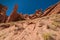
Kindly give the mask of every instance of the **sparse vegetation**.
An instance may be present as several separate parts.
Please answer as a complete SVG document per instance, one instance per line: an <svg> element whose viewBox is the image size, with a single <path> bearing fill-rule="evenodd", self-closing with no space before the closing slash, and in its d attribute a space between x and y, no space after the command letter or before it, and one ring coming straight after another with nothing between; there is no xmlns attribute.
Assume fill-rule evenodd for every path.
<svg viewBox="0 0 60 40"><path fill-rule="evenodd" d="M47 33L43 34L43 36L44 40L55 40L51 35L50 33Z"/></svg>

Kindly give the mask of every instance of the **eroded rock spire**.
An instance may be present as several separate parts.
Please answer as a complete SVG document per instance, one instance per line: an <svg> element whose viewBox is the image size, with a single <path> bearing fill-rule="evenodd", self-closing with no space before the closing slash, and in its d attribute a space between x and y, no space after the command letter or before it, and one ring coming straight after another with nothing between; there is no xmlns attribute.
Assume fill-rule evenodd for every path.
<svg viewBox="0 0 60 40"><path fill-rule="evenodd" d="M19 15L17 12L18 7L17 3L14 7L13 11L9 17L8 18L6 22L16 21Z"/></svg>

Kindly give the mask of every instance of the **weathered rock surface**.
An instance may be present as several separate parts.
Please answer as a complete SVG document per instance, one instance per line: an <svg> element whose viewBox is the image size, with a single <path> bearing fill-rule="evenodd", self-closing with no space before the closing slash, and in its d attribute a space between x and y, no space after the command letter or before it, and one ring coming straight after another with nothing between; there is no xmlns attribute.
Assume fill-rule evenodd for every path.
<svg viewBox="0 0 60 40"><path fill-rule="evenodd" d="M40 10L36 10L35 14L32 14L28 17L31 19L40 18L43 13L41 9Z"/></svg>
<svg viewBox="0 0 60 40"><path fill-rule="evenodd" d="M17 21L19 16L19 14L17 12L18 5L15 5L14 9L10 16L8 18L6 22Z"/></svg>
<svg viewBox="0 0 60 40"><path fill-rule="evenodd" d="M0 23L3 22L4 23L5 22L9 22L22 20L26 20L33 19L40 18L44 16L51 15L51 14L60 13L60 2L56 3L55 5L51 6L48 8L47 8L43 13L41 9L37 10L36 10L35 14L30 14L32 15L25 14L27 15L20 14L17 12L18 6L19 5L15 5L13 10L10 16L7 16L6 13L7 7L0 4L0 15L2 15L1 19L0 20L1 20Z"/></svg>
<svg viewBox="0 0 60 40"><path fill-rule="evenodd" d="M41 16L51 15L52 14L59 13L60 11L60 2L56 3L55 5L51 6L45 10L44 14Z"/></svg>
<svg viewBox="0 0 60 40"><path fill-rule="evenodd" d="M41 16L43 13L41 9L38 10L37 9L35 14L37 18L41 17Z"/></svg>
<svg viewBox="0 0 60 40"><path fill-rule="evenodd" d="M28 14L25 14L24 17L25 20L30 19Z"/></svg>
<svg viewBox="0 0 60 40"><path fill-rule="evenodd" d="M0 13L0 40L60 40L60 2L50 7L43 12L40 10L38 10L34 13L36 14L27 15L29 14L24 15L22 14L18 14L17 10L18 6L16 4L13 11L10 16L6 16L6 13L5 13L7 9L6 7L1 7L0 5L0 10L1 8ZM5 21L7 23L4 23ZM1 23L2 21L3 23ZM3 10L5 11L2 11ZM15 22L14 23L14 21L15 21Z"/></svg>
<svg viewBox="0 0 60 40"><path fill-rule="evenodd" d="M41 18L37 18L33 20L28 20L15 22L5 23L1 23L0 26L0 40L60 40L60 14L51 14L53 15L43 17Z"/></svg>
<svg viewBox="0 0 60 40"><path fill-rule="evenodd" d="M7 12L7 7L0 4L0 23L5 22L7 19L6 10Z"/></svg>
<svg viewBox="0 0 60 40"><path fill-rule="evenodd" d="M56 5L56 7L48 14L50 15L51 14L55 14L60 12L60 3L59 1Z"/></svg>

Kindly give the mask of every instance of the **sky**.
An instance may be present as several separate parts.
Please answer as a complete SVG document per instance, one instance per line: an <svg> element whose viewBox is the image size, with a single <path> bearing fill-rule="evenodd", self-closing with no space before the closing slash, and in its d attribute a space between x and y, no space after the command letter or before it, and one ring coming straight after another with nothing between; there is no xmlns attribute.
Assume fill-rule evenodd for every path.
<svg viewBox="0 0 60 40"><path fill-rule="evenodd" d="M10 15L13 9L15 4L18 4L18 8L17 12L19 13L28 14L33 14L36 10L41 9L44 11L45 9L54 4L58 2L59 1L60 1L60 0L4 0L0 0L0 4L4 5L8 7L8 9L6 13L8 15Z"/></svg>

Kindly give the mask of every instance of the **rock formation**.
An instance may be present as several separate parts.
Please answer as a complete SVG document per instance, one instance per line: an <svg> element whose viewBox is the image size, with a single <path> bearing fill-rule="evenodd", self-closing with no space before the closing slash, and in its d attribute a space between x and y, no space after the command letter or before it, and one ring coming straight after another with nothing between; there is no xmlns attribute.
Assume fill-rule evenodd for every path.
<svg viewBox="0 0 60 40"><path fill-rule="evenodd" d="M15 5L14 9L10 16L8 18L6 22L17 21L19 16L18 12L17 14L18 5Z"/></svg>
<svg viewBox="0 0 60 40"><path fill-rule="evenodd" d="M7 12L7 7L0 4L0 16L1 20L0 18L0 23L3 22L5 22L7 19L6 10Z"/></svg>
<svg viewBox="0 0 60 40"><path fill-rule="evenodd" d="M50 15L51 14L55 14L59 12L60 12L60 3L59 1L56 5L56 7L52 10L51 11L49 14Z"/></svg>
<svg viewBox="0 0 60 40"><path fill-rule="evenodd" d="M60 2L48 8L43 12L40 10L38 10L34 13L36 14L27 15L29 14L24 14L24 16L21 12L20 15L17 11L18 6L16 4L13 11L10 16L6 16L6 13L7 7L3 6L0 5L0 40L60 40ZM10 22L8 23L4 23L4 20L6 22ZM3 23L1 23L2 21ZM22 22L22 20L23 20L23 21ZM14 23L14 21L15 21L15 22Z"/></svg>
<svg viewBox="0 0 60 40"><path fill-rule="evenodd" d="M58 3L52 6L51 6L48 8L47 8L43 13L41 9L37 10L36 11L35 13L30 15L26 14L27 15L20 14L17 12L18 6L19 5L15 5L13 10L10 16L7 16L6 13L7 7L0 4L0 14L1 18L0 21L1 19L0 23L3 22L9 22L22 20L26 20L33 19L40 18L44 16L51 15L51 14L60 13L60 2L58 2Z"/></svg>
<svg viewBox="0 0 60 40"><path fill-rule="evenodd" d="M51 6L45 10L44 14L41 16L44 16L54 14L60 12L60 2L58 2L58 3L52 6Z"/></svg>
<svg viewBox="0 0 60 40"><path fill-rule="evenodd" d="M37 18L41 17L41 16L43 13L41 9L40 10L36 10L36 13L35 14Z"/></svg>

